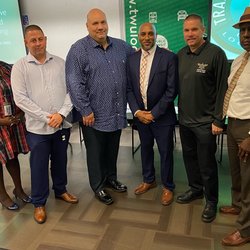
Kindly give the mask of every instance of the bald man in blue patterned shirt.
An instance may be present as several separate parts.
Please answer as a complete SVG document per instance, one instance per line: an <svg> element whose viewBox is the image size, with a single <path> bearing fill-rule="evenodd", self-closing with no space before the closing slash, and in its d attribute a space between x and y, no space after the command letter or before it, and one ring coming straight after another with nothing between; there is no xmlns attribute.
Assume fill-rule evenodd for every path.
<svg viewBox="0 0 250 250"><path fill-rule="evenodd" d="M111 188L117 192L127 192L127 187L117 180L117 160L121 131L121 129L126 127L127 122L126 115L126 106L127 102L126 95L126 61L128 56L134 52L133 48L125 42L121 40L107 36L108 30L108 26L105 14L100 9L93 9L88 12L86 24L89 34L72 45L66 60L66 80L69 92L73 103L75 107L80 113L82 117L84 142L86 147L88 169L90 185L96 196L100 201L107 205L113 203L113 198L106 192L105 187Z"/></svg>

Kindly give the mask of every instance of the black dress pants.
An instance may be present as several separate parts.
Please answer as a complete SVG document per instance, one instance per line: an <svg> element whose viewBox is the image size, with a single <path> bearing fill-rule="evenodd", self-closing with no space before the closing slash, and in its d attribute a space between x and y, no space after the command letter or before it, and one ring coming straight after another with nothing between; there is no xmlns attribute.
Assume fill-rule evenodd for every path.
<svg viewBox="0 0 250 250"><path fill-rule="evenodd" d="M215 156L216 151L217 147L216 142L216 136L212 134L211 128L211 124L200 125L202 126L191 127L187 127L180 124L180 136L182 145L183 157L184 162L186 170L188 181L190 188L193 192L201 194L204 192L207 203L211 203L217 206L218 200L218 173L217 164Z"/></svg>
<svg viewBox="0 0 250 250"><path fill-rule="evenodd" d="M98 192L102 190L105 186L107 180L117 179L117 160L121 133L121 129L113 132L105 132L97 130L91 127L83 126L82 128L84 140L87 156L87 163L89 178L90 186L94 192Z"/></svg>

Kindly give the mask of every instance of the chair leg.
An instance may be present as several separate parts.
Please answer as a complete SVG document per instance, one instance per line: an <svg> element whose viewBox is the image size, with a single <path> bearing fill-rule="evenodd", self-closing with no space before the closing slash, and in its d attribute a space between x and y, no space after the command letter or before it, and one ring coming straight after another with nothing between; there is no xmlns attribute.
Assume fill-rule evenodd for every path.
<svg viewBox="0 0 250 250"><path fill-rule="evenodd" d="M132 128L132 156L134 159L134 152L135 154L134 149L134 131L133 126L131 126Z"/></svg>
<svg viewBox="0 0 250 250"><path fill-rule="evenodd" d="M220 165L222 162L223 149L224 137L224 133L223 133L219 135L218 136L218 146L220 146L220 154L218 162Z"/></svg>
<svg viewBox="0 0 250 250"><path fill-rule="evenodd" d="M134 158L135 153L137 152L141 145L139 142L139 144L135 149L134 140L134 130L137 130L133 128L133 124L132 126L132 157Z"/></svg>
<svg viewBox="0 0 250 250"><path fill-rule="evenodd" d="M80 122L78 123L79 133L80 143L82 147L82 142L84 141L82 129L83 124Z"/></svg>
<svg viewBox="0 0 250 250"><path fill-rule="evenodd" d="M69 142L68 144L70 148L71 154L73 154L73 148L71 143Z"/></svg>
<svg viewBox="0 0 250 250"><path fill-rule="evenodd" d="M175 145L177 140L176 133L176 131L175 127L173 132L174 140Z"/></svg>

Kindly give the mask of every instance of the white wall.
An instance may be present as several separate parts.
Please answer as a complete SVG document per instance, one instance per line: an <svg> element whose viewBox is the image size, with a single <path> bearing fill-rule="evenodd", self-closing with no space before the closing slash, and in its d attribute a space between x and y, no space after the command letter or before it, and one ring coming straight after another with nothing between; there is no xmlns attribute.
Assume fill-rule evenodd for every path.
<svg viewBox="0 0 250 250"><path fill-rule="evenodd" d="M89 10L93 8L101 8L106 14L109 26L109 35L120 38L124 38L123 4L123 0L21 0L20 2L22 15L28 15L29 20L29 24L37 24L43 29L45 34L48 38L47 50L51 53L65 58L70 47L75 41L87 35L86 22L86 16Z"/></svg>

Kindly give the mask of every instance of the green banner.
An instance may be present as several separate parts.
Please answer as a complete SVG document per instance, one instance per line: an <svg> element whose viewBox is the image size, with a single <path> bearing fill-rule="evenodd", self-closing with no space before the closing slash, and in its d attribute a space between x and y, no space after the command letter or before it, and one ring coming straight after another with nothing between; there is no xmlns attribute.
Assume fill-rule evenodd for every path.
<svg viewBox="0 0 250 250"><path fill-rule="evenodd" d="M23 38L23 33L19 10L18 0L0 0L0 56L0 60L4 61L11 64L16 62L20 57L26 56L26 51Z"/></svg>
<svg viewBox="0 0 250 250"><path fill-rule="evenodd" d="M124 0L125 19L126 37L126 41L136 48L140 47L140 45L137 37L139 28L142 23L147 22L153 23L156 27L158 35L157 38L157 44L161 47L167 48L176 53L181 48L186 45L183 38L183 21L188 14L195 13L201 15L204 21L206 28L208 27L209 7L209 0L165 0Z"/></svg>

